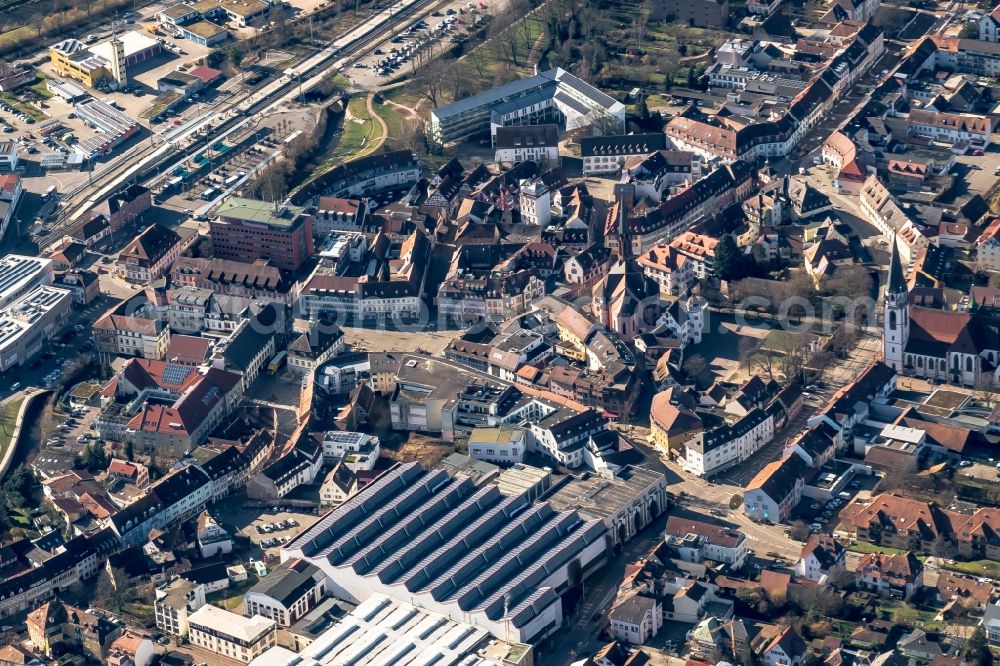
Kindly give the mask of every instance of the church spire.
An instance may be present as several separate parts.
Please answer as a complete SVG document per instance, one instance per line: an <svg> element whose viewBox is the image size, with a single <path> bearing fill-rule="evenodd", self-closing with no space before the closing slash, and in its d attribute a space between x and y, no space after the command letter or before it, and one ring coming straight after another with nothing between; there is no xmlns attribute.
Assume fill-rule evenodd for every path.
<svg viewBox="0 0 1000 666"><path fill-rule="evenodd" d="M900 259L897 236L894 233L892 241L892 248L887 287L886 291L887 295L893 295L906 294L908 291Z"/></svg>

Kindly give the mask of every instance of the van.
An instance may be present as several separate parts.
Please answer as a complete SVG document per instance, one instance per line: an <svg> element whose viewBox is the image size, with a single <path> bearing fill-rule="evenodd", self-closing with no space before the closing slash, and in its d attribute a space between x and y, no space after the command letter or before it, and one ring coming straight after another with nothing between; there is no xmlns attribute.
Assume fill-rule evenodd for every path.
<svg viewBox="0 0 1000 666"><path fill-rule="evenodd" d="M845 502L850 500L852 496L851 495L851 494L845 491L846 492L840 492L838 495L839 498L845 501Z"/></svg>

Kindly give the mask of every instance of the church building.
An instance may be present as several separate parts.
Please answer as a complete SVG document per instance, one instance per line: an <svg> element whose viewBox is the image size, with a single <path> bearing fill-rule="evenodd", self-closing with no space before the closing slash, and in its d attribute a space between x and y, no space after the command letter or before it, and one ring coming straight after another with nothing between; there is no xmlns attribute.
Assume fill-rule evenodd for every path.
<svg viewBox="0 0 1000 666"><path fill-rule="evenodd" d="M883 325L883 352L884 362L902 375L972 386L985 375L997 375L997 367L1000 362L1000 336L996 322L990 316L976 312L974 304L967 312L918 306L910 303L910 294L901 263L898 242L894 237L887 288L885 295Z"/></svg>

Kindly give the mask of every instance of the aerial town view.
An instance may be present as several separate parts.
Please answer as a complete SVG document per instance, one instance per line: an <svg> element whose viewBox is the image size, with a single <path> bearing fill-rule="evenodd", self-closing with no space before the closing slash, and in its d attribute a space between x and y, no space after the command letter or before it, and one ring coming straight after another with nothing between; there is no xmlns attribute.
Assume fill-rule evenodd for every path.
<svg viewBox="0 0 1000 666"><path fill-rule="evenodd" d="M0 0L0 666L992 666L1000 649L1000 4L968 0Z"/></svg>

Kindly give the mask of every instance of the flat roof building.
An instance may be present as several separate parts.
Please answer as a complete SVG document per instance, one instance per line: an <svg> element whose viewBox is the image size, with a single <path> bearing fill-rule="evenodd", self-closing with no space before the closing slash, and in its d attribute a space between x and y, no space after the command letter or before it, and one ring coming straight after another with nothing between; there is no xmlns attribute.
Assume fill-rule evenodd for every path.
<svg viewBox="0 0 1000 666"><path fill-rule="evenodd" d="M243 663L249 663L276 644L276 625L274 621L260 616L247 618L211 605L207 603L188 617L189 640L193 645Z"/></svg>
<svg viewBox="0 0 1000 666"><path fill-rule="evenodd" d="M431 134L438 143L467 140L481 136L495 136L497 127L521 124L533 125L557 122L569 130L600 124L601 133L619 134L624 130L625 106L588 83L560 68L554 68L539 74L521 79L435 109L431 116Z"/></svg>
<svg viewBox="0 0 1000 666"><path fill-rule="evenodd" d="M72 307L73 296L71 291L50 286L42 285L29 292L26 296L0 311L0 372L22 364L41 351L43 344L56 335L65 325Z"/></svg>
<svg viewBox="0 0 1000 666"><path fill-rule="evenodd" d="M46 258L9 254L0 259L0 308L4 308L23 296L39 285L47 285L52 283L54 273L52 260Z"/></svg>
<svg viewBox="0 0 1000 666"><path fill-rule="evenodd" d="M307 647L297 654L283 647L274 647L254 662L254 666L316 666L328 664L351 664L355 666L367 666L397 664L460 664L467 666L527 665L531 663L531 646L520 644L503 644L507 650L496 650L499 641L493 641L487 631L447 618L385 595L376 594L330 626ZM493 654L503 655L502 661Z"/></svg>
<svg viewBox="0 0 1000 666"><path fill-rule="evenodd" d="M303 208L286 204L275 206L268 202L232 197L219 206L217 218L210 222L210 234L215 258L250 263L264 259L279 269L295 271L313 252L312 216L306 214Z"/></svg>
<svg viewBox="0 0 1000 666"><path fill-rule="evenodd" d="M613 475L593 474L586 478L569 477L552 492L546 496L546 500L559 510L575 510L585 518L602 520L613 535L615 545L621 545L641 530L666 509L666 478L663 473L636 467L625 467Z"/></svg>

